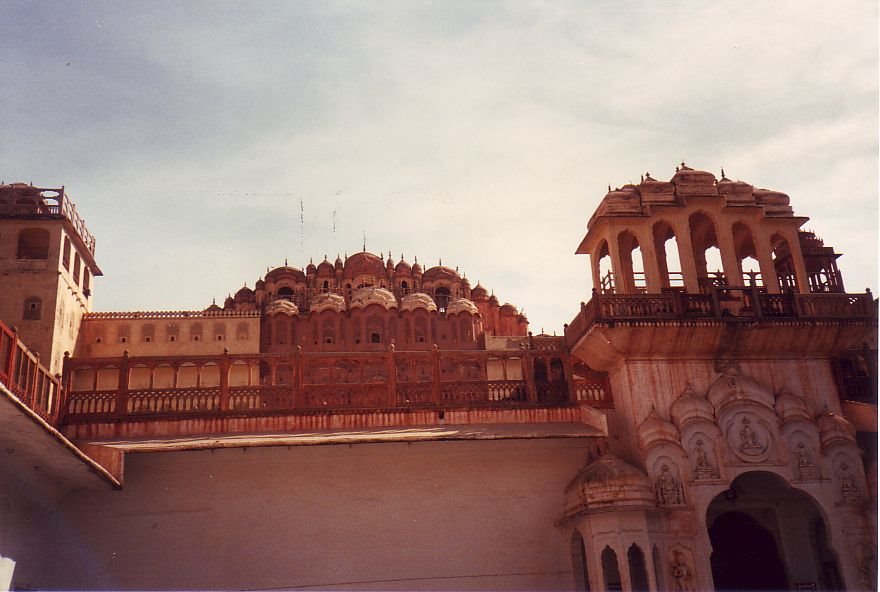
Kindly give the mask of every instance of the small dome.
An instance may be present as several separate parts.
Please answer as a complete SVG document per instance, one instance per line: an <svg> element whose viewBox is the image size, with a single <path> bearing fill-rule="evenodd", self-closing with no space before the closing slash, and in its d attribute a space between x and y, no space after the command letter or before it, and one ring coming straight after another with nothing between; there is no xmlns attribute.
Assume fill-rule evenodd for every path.
<svg viewBox="0 0 880 592"><path fill-rule="evenodd" d="M817 418L816 422L818 425L820 433L820 439L824 449L836 444L853 444L855 441L856 431L854 426L842 416L827 410Z"/></svg>
<svg viewBox="0 0 880 592"><path fill-rule="evenodd" d="M384 288L368 287L357 289L352 295L350 306L351 309L359 308L363 309L376 303L386 309L397 308L397 303L394 294Z"/></svg>
<svg viewBox="0 0 880 592"><path fill-rule="evenodd" d="M229 296L225 299L224 304L224 309L228 309L234 307L234 299L231 297L233 296Z"/></svg>
<svg viewBox="0 0 880 592"><path fill-rule="evenodd" d="M331 264L325 255L324 259L317 267L317 272L318 276L322 277L326 276L331 277L335 275L335 269L333 264Z"/></svg>
<svg viewBox="0 0 880 592"><path fill-rule="evenodd" d="M395 274L410 274L412 271L412 267L405 261L401 258L400 262L396 265L395 270Z"/></svg>
<svg viewBox="0 0 880 592"><path fill-rule="evenodd" d="M214 303L205 309L206 314L207 313L214 313L221 312L222 308L219 306L214 302Z"/></svg>
<svg viewBox="0 0 880 592"><path fill-rule="evenodd" d="M510 303L506 303L500 307L500 314L508 316L514 316L517 314L517 310L515 306Z"/></svg>
<svg viewBox="0 0 880 592"><path fill-rule="evenodd" d="M488 291L479 283L471 290L471 296L472 300L476 301L487 300L489 295Z"/></svg>
<svg viewBox="0 0 880 592"><path fill-rule="evenodd" d="M429 311L437 311L437 307L436 304L430 296L424 293L414 293L406 296L402 299L400 308L401 312L412 311L418 309L423 309Z"/></svg>
<svg viewBox="0 0 880 592"><path fill-rule="evenodd" d="M421 267L416 258L413 265L412 264L412 269L413 275L422 275L422 267Z"/></svg>
<svg viewBox="0 0 880 592"><path fill-rule="evenodd" d="M682 163L670 181L677 185L696 185L714 185L716 180L715 176L711 172L696 170Z"/></svg>
<svg viewBox="0 0 880 592"><path fill-rule="evenodd" d="M671 422L661 418L653 408L647 418L639 425L638 430L639 443L643 450L646 450L658 443L672 443L677 445L680 439L680 435L678 430Z"/></svg>
<svg viewBox="0 0 880 592"><path fill-rule="evenodd" d="M268 272L265 277L266 282L276 282L282 279L288 278L297 281L305 281L305 276L301 269L290 267L285 265L274 269Z"/></svg>
<svg viewBox="0 0 880 592"><path fill-rule="evenodd" d="M489 301L489 305L494 307L498 307L500 306L499 302L497 298L493 293L489 298L488 303Z"/></svg>
<svg viewBox="0 0 880 592"><path fill-rule="evenodd" d="M800 397L784 389L777 394L775 407L778 417L782 420L783 424L796 420L804 420L812 423L812 415L808 410L805 401Z"/></svg>
<svg viewBox="0 0 880 592"><path fill-rule="evenodd" d="M609 452L605 454L585 468L566 488L566 515L572 515L584 511L599 511L611 509L632 508L650 509L656 507L654 489L649 478L644 472L620 459Z"/></svg>
<svg viewBox="0 0 880 592"><path fill-rule="evenodd" d="M261 279L259 279L255 284L255 290L260 290L265 289L265 282Z"/></svg>
<svg viewBox="0 0 880 592"><path fill-rule="evenodd" d="M470 284L469 280L465 277L462 277L461 282L462 289L463 288L470 288Z"/></svg>
<svg viewBox="0 0 880 592"><path fill-rule="evenodd" d="M479 310L471 300L463 298L459 298L449 303L446 309L447 316L462 313L466 313L474 315L480 315Z"/></svg>
<svg viewBox="0 0 880 592"><path fill-rule="evenodd" d="M344 264L341 258L340 258L338 254L334 264L334 265L336 269L342 269L344 266Z"/></svg>
<svg viewBox="0 0 880 592"><path fill-rule="evenodd" d="M310 261L306 268L306 274L309 275L316 273L316 267L311 260Z"/></svg>
<svg viewBox="0 0 880 592"><path fill-rule="evenodd" d="M292 302L285 299L276 299L266 307L266 314L269 315L284 314L288 316L295 316L299 315L299 308Z"/></svg>
<svg viewBox="0 0 880 592"><path fill-rule="evenodd" d="M701 420L714 423L714 409L711 403L704 397L697 394L693 389L689 383L681 395L672 404L670 408L670 414L675 425L681 430L684 426L692 421Z"/></svg>
<svg viewBox="0 0 880 592"><path fill-rule="evenodd" d="M345 301L343 297L337 294L327 292L329 293L321 293L312 298L310 305L310 313L318 313L327 310L331 310L337 312L344 312L346 309Z"/></svg>
<svg viewBox="0 0 880 592"><path fill-rule="evenodd" d="M255 302L255 296L253 291L245 286L240 289L234 296L234 300L236 303L249 302Z"/></svg>
<svg viewBox="0 0 880 592"><path fill-rule="evenodd" d="M355 254L347 258L344 264L346 277L352 277L363 274L370 275L377 277L384 277L386 271L383 259L369 252L363 251Z"/></svg>
<svg viewBox="0 0 880 592"><path fill-rule="evenodd" d="M761 404L770 409L774 408L775 398L771 390L747 376L741 375L738 369L733 366L726 367L721 375L709 389L707 397L717 411L728 405L745 400Z"/></svg>
<svg viewBox="0 0 880 592"><path fill-rule="evenodd" d="M443 265L439 265L428 269L424 272L424 281L432 281L443 280L456 281L460 280L460 275L455 270Z"/></svg>

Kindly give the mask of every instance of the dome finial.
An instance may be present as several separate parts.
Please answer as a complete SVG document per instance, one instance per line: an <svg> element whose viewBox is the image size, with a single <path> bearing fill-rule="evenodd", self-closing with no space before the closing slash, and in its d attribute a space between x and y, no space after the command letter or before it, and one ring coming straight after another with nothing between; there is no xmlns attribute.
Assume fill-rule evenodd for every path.
<svg viewBox="0 0 880 592"><path fill-rule="evenodd" d="M721 169L721 175L722 179L726 178L726 176L723 166Z"/></svg>
<svg viewBox="0 0 880 592"><path fill-rule="evenodd" d="M284 262L284 266L287 267L288 265L288 261L287 257L285 257Z"/></svg>

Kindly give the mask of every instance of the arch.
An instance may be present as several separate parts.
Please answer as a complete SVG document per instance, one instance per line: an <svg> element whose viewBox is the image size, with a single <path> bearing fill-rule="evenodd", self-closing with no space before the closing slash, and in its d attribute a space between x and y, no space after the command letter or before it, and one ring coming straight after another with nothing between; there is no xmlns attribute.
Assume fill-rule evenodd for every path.
<svg viewBox="0 0 880 592"><path fill-rule="evenodd" d="M745 285L749 285L764 286L764 280L760 271L760 266L753 232L747 224L741 221L739 221L733 224L732 229L734 248L740 274Z"/></svg>
<svg viewBox="0 0 880 592"><path fill-rule="evenodd" d="M609 592L622 590L622 584L618 564L617 556L614 550L606 545L601 554L601 559L603 578L605 590Z"/></svg>
<svg viewBox="0 0 880 592"><path fill-rule="evenodd" d="M761 471L749 471L738 476L727 490L717 495L708 507L706 522L712 547L710 562L716 589L758 590L790 589L794 582L816 582L819 589L840 589L837 561L829 544L824 513L814 499L802 491L789 486L783 478L773 473Z"/></svg>
<svg viewBox="0 0 880 592"><path fill-rule="evenodd" d="M621 269L617 271L617 289L624 293L631 293L646 292L646 281L641 246L635 234L627 229L618 234L617 240Z"/></svg>
<svg viewBox="0 0 880 592"><path fill-rule="evenodd" d="M652 229L655 250L660 277L661 287L684 287L684 281L682 273L678 248L678 241L673 226L664 219L655 223ZM672 246L669 245L672 240Z"/></svg>
<svg viewBox="0 0 880 592"><path fill-rule="evenodd" d="M287 286L283 286L278 289L277 293L277 297L281 299L288 300L293 300L294 296L294 291L291 287Z"/></svg>
<svg viewBox="0 0 880 592"><path fill-rule="evenodd" d="M451 291L448 287L440 286L434 290L435 301L438 307L441 312L445 311L451 299Z"/></svg>
<svg viewBox="0 0 880 592"><path fill-rule="evenodd" d="M633 543L629 548L627 552L628 565L629 569L631 590L634 592L649 592L649 587L644 554L641 549L637 544Z"/></svg>
<svg viewBox="0 0 880 592"><path fill-rule="evenodd" d="M699 281L702 285L723 283L722 263L716 226L711 217L703 211L696 211L689 218L689 227L695 263ZM714 272L709 273L711 268L715 268Z"/></svg>
<svg viewBox="0 0 880 592"><path fill-rule="evenodd" d="M63 246L63 252L62 263L64 268L69 271L70 267L71 243L69 238L65 236Z"/></svg>
<svg viewBox="0 0 880 592"><path fill-rule="evenodd" d="M798 291L798 284L796 274L795 263L790 241L785 236L780 233L775 233L770 238L773 263L774 267L780 287L784 291Z"/></svg>
<svg viewBox="0 0 880 592"><path fill-rule="evenodd" d="M48 259L50 240L50 234L48 230L40 228L25 228L19 231L16 255L17 259L23 259L44 260Z"/></svg>
<svg viewBox="0 0 880 592"><path fill-rule="evenodd" d="M572 559L574 579L575 584L574 589L579 592L590 592L590 587L587 563L587 558L585 541L579 531L575 530L571 538L570 547Z"/></svg>
<svg viewBox="0 0 880 592"><path fill-rule="evenodd" d="M600 244L597 253L594 265L594 288L603 294L612 294L615 290L613 269L608 242L604 240Z"/></svg>
<svg viewBox="0 0 880 592"><path fill-rule="evenodd" d="M72 275L73 280L76 285L80 285L80 274L82 266L82 261L79 253L74 253L74 261Z"/></svg>

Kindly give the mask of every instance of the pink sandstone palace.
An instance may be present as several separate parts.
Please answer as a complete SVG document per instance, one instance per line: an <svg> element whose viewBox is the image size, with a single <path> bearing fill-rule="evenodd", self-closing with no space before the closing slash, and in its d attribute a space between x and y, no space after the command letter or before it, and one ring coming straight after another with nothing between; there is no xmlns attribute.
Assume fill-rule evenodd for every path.
<svg viewBox="0 0 880 592"><path fill-rule="evenodd" d="M0 589L654 590L875 590L877 585L877 304L870 292L846 293L834 250L803 226L787 195L682 165L667 182L651 177L607 192L589 221L576 253L588 254L594 289L579 303L566 303L573 317L557 337L529 333L526 316L453 268L363 252L298 268L284 263L217 304L195 311L96 312L91 305L98 268L94 239L65 191L17 183L0 186Z"/></svg>

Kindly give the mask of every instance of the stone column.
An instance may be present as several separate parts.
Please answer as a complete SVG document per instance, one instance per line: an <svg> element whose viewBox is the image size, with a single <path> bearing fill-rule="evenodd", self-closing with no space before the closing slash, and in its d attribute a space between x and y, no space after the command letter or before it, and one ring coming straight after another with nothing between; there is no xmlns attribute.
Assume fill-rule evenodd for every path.
<svg viewBox="0 0 880 592"><path fill-rule="evenodd" d="M650 227L645 228L641 228L637 234L646 279L647 293L652 294L659 294L663 286L663 280L657 258L657 252Z"/></svg>
<svg viewBox="0 0 880 592"><path fill-rule="evenodd" d="M691 293L699 293L699 280L694 253L693 246L690 235L689 229L686 225L684 233L680 227L674 227L674 229L681 267L681 271L683 276L686 290Z"/></svg>
<svg viewBox="0 0 880 592"><path fill-rule="evenodd" d="M725 223L716 227L716 231L721 255L722 263L728 286L742 286L744 282L741 273L739 259L737 255L731 226Z"/></svg>

